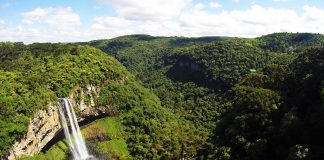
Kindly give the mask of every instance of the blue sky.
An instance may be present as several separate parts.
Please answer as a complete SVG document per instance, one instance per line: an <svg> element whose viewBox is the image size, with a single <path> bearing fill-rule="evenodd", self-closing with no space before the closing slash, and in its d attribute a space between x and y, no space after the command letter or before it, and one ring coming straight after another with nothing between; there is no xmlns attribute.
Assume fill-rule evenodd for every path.
<svg viewBox="0 0 324 160"><path fill-rule="evenodd" d="M225 36L254 37L275 32L303 32L324 33L324 21L322 17L324 14L324 4L323 0L46 0L0 0L0 41L22 41L26 43L41 42L59 42L86 41L96 39L110 38L127 34L148 34L162 36Z"/></svg>

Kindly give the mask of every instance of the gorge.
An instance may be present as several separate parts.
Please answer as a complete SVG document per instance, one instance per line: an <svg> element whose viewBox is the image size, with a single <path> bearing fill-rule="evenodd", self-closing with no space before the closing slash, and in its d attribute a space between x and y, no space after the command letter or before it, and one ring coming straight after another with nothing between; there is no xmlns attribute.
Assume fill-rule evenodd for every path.
<svg viewBox="0 0 324 160"><path fill-rule="evenodd" d="M65 160L74 157L93 155L104 155L106 159L222 159L226 160L243 159L262 159L266 160L279 159L296 160L323 159L323 124L324 85L323 48L324 36L320 34L300 33L276 33L256 38L214 37L189 38L179 37L155 37L147 35L131 35L108 39L68 44L35 43L27 45L9 42L0 43L0 155L1 159L38 160ZM77 122L81 123L79 127L87 147L84 146L77 130ZM66 123L61 123L59 107L64 111ZM71 133L66 132L67 137L64 141L64 128L69 128ZM74 110L76 116L73 116L71 105ZM66 127L72 124L73 128ZM78 141L78 145L72 144Z"/></svg>

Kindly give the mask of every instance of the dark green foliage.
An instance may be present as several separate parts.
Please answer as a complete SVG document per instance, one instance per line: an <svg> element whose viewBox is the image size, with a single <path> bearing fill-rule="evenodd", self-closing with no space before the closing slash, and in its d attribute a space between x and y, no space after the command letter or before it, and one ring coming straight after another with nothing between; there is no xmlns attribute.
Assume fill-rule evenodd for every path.
<svg viewBox="0 0 324 160"><path fill-rule="evenodd" d="M324 119L324 63L323 34L307 34L277 33L253 39L218 37L186 38L168 37L155 37L144 35L123 36L109 40L99 40L81 44L88 44L96 47L118 59L135 77L131 75L113 59L92 48L73 45L54 44L36 44L25 46L20 44L2 43L0 78L0 104L3 111L0 126L6 130L0 134L0 138L6 138L1 144L1 150L6 151L11 143L23 133L29 117L35 110L35 106L43 106L58 96L66 96L73 86L80 86L88 84L99 85L101 89L96 103L103 106L116 108L122 119L127 134L126 141L131 156L137 159L179 159L183 158L214 159L324 159L323 149ZM152 90L145 89L133 79L140 80L144 86ZM12 139L7 137L14 135Z"/></svg>
<svg viewBox="0 0 324 160"><path fill-rule="evenodd" d="M299 144L308 148L312 159L322 159L324 156L323 152L321 151L324 147L322 145L324 142L321 135L323 135L324 133L323 103L322 99L323 95L324 77L324 47L315 47L313 48L309 48L294 61L291 66L292 68L292 72L289 76L290 80L289 91L287 94L287 97L289 104L290 109L294 111L297 122L291 124L295 128L303 128L301 134L293 134L292 132L286 131L287 137L293 137L299 140ZM288 142L292 143L291 141Z"/></svg>
<svg viewBox="0 0 324 160"><path fill-rule="evenodd" d="M275 34L266 35L259 38L257 39L260 40L260 45L263 49L272 51L277 52L298 52L302 50L303 48L313 46L324 46L324 37L322 34L302 33L273 33Z"/></svg>
<svg viewBox="0 0 324 160"><path fill-rule="evenodd" d="M230 37L201 37L197 38L175 38L171 40L170 40L169 44L172 46L179 47L179 46L183 47L184 46L188 46L207 43L221 41L229 39L233 39Z"/></svg>
<svg viewBox="0 0 324 160"><path fill-rule="evenodd" d="M126 36L109 40L102 40L90 45L101 48L108 53L110 47L104 48L104 46L114 45L117 43L132 44L114 49L114 55L119 60L147 87L152 89L160 99L162 106L180 114L179 119L183 119L185 123L192 123L195 129L203 131L205 136L201 138L203 149L197 148L196 158L233 159L294 159L311 157L317 159L324 156L318 153L323 147L311 139L318 139L322 129L323 97L323 62L321 49L312 49L302 53L308 46L322 46L324 41L323 35L317 34L309 34L277 33L254 39L248 39L217 37L187 38L165 37L153 37L139 38L135 36Z"/></svg>
<svg viewBox="0 0 324 160"><path fill-rule="evenodd" d="M263 69L263 73L247 75L239 84L244 86L233 87L235 95L233 108L228 111L215 131L215 138L217 146L217 150L223 147L229 147L231 159L322 159L324 156L322 152L323 146L322 134L324 134L322 104L322 91L324 78L323 73L324 52L323 48L314 47L307 50L299 55L288 68L283 66L271 65ZM278 98L281 97L280 102Z"/></svg>
<svg viewBox="0 0 324 160"><path fill-rule="evenodd" d="M196 148L199 148L202 144L202 139L206 137L204 132L195 129L191 123L185 122L169 110L161 107L161 104L158 98L153 94L136 83L126 80L126 81L117 83L113 81L108 82L105 87L101 88L100 95L97 100L97 104L100 105L116 106L120 112L125 112L128 114L123 114L123 123L126 127L128 148L131 154L137 159L177 159L181 157L189 157L196 154ZM186 155L182 155L185 151Z"/></svg>
<svg viewBox="0 0 324 160"><path fill-rule="evenodd" d="M204 74L201 80L204 84L209 83L209 86L213 87L218 89L227 90L232 86L238 82L243 76L251 72L251 70L261 70L267 63L271 63L272 58L268 53L264 52L259 48L253 45L253 41L239 40L232 40L228 41L224 41L205 45L195 46L191 48L186 48L177 52L174 61L181 61L177 63L190 63L190 67ZM185 55L190 58L193 62L187 61L182 58ZM194 62L199 66L195 67L193 63Z"/></svg>
<svg viewBox="0 0 324 160"><path fill-rule="evenodd" d="M270 137L274 134L274 126L272 118L280 106L280 97L277 93L267 89L250 87L242 86L238 86L234 88L235 97L234 101L233 108L229 110L227 115L223 118L218 127L216 131L216 144L221 144L231 148L231 159L273 159L272 153L268 150L269 142Z"/></svg>
<svg viewBox="0 0 324 160"><path fill-rule="evenodd" d="M192 124L184 121L178 116L174 116L171 111L160 106L145 106L143 107L138 107L133 109L124 119L125 120L124 125L129 126L126 130L129 134L128 142L129 144L129 150L133 156L137 159L172 159L187 158L196 155L196 149L201 147L204 141L205 133L201 131L195 129Z"/></svg>

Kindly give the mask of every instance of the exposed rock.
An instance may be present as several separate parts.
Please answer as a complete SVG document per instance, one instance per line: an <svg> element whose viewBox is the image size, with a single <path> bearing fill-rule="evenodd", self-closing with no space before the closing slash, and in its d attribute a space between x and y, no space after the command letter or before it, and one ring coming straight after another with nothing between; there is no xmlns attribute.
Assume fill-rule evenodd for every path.
<svg viewBox="0 0 324 160"><path fill-rule="evenodd" d="M36 153L41 151L44 146L54 137L62 130L57 105L49 104L46 109L37 111L34 115L34 118L30 121L27 132L19 141L15 142L7 157L8 160L13 160L23 155L31 156ZM107 109L107 107L97 106L95 104L93 96L98 96L98 88L90 85L89 85L78 94L81 94L81 98L78 103L75 99L76 94L71 94L69 97L71 103L79 108L81 112L78 116L78 121L80 122L84 120L88 117L94 117L99 116L105 114L115 114L115 108L111 106L111 109ZM86 95L90 100L90 102L87 106L84 101Z"/></svg>
<svg viewBox="0 0 324 160"><path fill-rule="evenodd" d="M7 157L9 160L14 159L22 155L32 155L36 152L41 150L46 144L49 141L53 138L60 129L61 127L57 106L55 105L50 104L47 108L46 110L39 110L39 111L35 113L34 117L30 122L27 133L24 136L20 141L15 143L12 148L10 152L8 157Z"/></svg>

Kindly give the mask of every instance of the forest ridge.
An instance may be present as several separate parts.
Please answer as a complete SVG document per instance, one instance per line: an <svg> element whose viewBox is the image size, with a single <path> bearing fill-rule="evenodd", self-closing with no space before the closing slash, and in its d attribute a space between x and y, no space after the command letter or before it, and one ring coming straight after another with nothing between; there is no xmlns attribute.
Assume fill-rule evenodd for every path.
<svg viewBox="0 0 324 160"><path fill-rule="evenodd" d="M100 121L101 125L112 125L123 130L118 144L100 140L91 141L91 145L99 151L112 150L109 154L115 158L136 159L178 159L182 158L234 160L239 159L287 159L291 160L304 159L323 159L324 140L322 136L324 132L324 38L323 34L299 33L275 33L255 38L213 37L187 38L183 37L157 37L146 35L133 35L104 40L63 44L35 43L28 45L8 42L0 44L0 129L0 157L5 156L14 142L26 132L29 120L35 112L51 102L56 102L57 98L69 95L73 87L91 85L100 86L101 90L95 101L102 106L112 105L117 106L118 113L112 119ZM40 153L28 159L49 159L51 148L48 152ZM124 83L117 83L122 79Z"/></svg>

